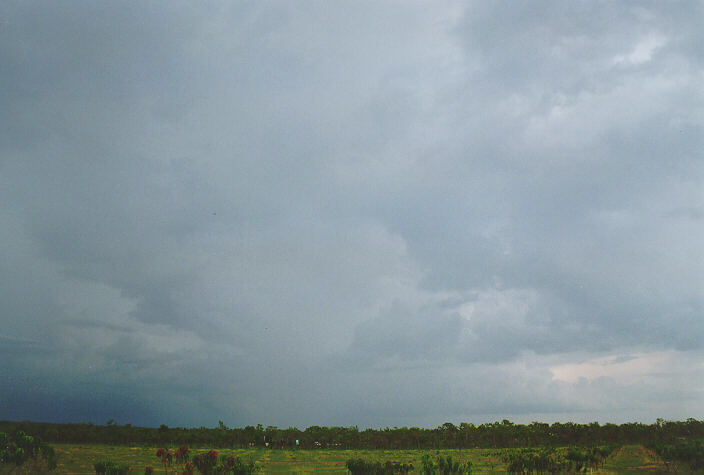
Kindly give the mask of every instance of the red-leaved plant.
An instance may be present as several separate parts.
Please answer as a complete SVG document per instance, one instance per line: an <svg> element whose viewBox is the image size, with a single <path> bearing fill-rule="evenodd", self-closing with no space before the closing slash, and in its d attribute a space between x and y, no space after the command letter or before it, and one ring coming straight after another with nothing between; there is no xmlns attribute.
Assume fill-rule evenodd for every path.
<svg viewBox="0 0 704 475"><path fill-rule="evenodd" d="M214 473L217 465L218 457L218 452L214 450L211 450L205 454L200 454L196 455L193 459L193 463L198 470L203 474L209 474Z"/></svg>
<svg viewBox="0 0 704 475"><path fill-rule="evenodd" d="M173 456L177 464L181 466L184 473L191 473L193 472L193 465L191 464L190 472L187 467L189 463L190 457L190 450L187 445L183 445L177 449L173 452Z"/></svg>
<svg viewBox="0 0 704 475"><path fill-rule="evenodd" d="M175 451L174 450L173 456L175 457L176 461L179 465L184 465L189 461L190 457L190 450L187 445L183 445Z"/></svg>
<svg viewBox="0 0 704 475"><path fill-rule="evenodd" d="M173 454L170 453L168 449L164 448L157 449L156 456L160 459L166 473L168 474L168 468L171 464L173 459Z"/></svg>

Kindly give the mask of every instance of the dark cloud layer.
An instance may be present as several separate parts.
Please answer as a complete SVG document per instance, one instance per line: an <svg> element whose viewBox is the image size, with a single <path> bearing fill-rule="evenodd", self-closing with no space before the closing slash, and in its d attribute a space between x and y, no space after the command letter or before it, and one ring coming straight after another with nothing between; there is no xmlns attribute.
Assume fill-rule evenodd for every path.
<svg viewBox="0 0 704 475"><path fill-rule="evenodd" d="M703 52L700 31L704 13L699 3L531 3L488 2L279 4L89 3L6 2L0 8L0 313L0 372L8 383L0 386L0 418L183 425L242 424L306 425L436 425L448 420L613 420L704 417L701 411L704 290Z"/></svg>

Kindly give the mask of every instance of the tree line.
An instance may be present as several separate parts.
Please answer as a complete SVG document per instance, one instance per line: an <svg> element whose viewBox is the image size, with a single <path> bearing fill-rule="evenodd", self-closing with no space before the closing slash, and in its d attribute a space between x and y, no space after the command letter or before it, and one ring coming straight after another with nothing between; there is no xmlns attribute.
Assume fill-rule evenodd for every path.
<svg viewBox="0 0 704 475"><path fill-rule="evenodd" d="M663 443L680 440L704 438L704 421L689 418L685 421L666 421L659 418L654 424L632 423L616 424L595 422L584 424L568 422L516 424L508 420L477 425L464 422L458 425L447 422L435 428L401 427L360 430L356 427L337 427L311 426L303 430L294 427L282 428L261 425L231 428L220 422L218 427L182 428L163 425L158 428L137 427L130 424L120 425L111 420L104 425L88 423L56 423L0 421L0 432L11 433L21 431L35 435L49 443L101 443L115 445L171 446L188 445L194 447L246 447L250 446L280 448L409 449L545 447L576 445L647 444Z"/></svg>

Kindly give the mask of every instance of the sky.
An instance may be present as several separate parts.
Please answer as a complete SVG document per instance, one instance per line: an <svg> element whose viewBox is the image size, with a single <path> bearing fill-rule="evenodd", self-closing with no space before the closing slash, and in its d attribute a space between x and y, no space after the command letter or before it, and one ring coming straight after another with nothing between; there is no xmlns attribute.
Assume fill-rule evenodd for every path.
<svg viewBox="0 0 704 475"><path fill-rule="evenodd" d="M699 2L319 1L181 2L10 1L0 3L0 410L0 419L182 426L279 426L437 427L445 422L538 421L612 422L704 419L704 5Z"/></svg>

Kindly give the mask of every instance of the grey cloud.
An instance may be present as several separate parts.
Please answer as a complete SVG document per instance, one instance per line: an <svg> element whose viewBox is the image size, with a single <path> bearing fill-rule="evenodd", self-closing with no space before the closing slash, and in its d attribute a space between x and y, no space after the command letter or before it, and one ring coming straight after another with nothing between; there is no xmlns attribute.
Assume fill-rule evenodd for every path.
<svg viewBox="0 0 704 475"><path fill-rule="evenodd" d="M572 352L604 356L668 350L698 356L702 339L701 173L700 5L508 4L329 4L294 8L286 3L194 6L181 3L48 5L19 1L0 6L0 60L7 66L0 75L0 201L0 328L3 371L12 376L12 404L0 418L46 418L47 411L22 408L17 395L28 387L40 408L52 390L61 397L62 419L101 418L113 412L146 424L262 423L285 424L435 425L455 416L592 414L607 419L624 408L588 402L599 395L639 398L635 418L656 407L664 418L690 410L692 382L666 400L667 376L625 387L609 379L577 383L552 380L548 367L572 360ZM90 387L106 389L92 404L85 403ZM109 395L135 394L125 406Z"/></svg>

